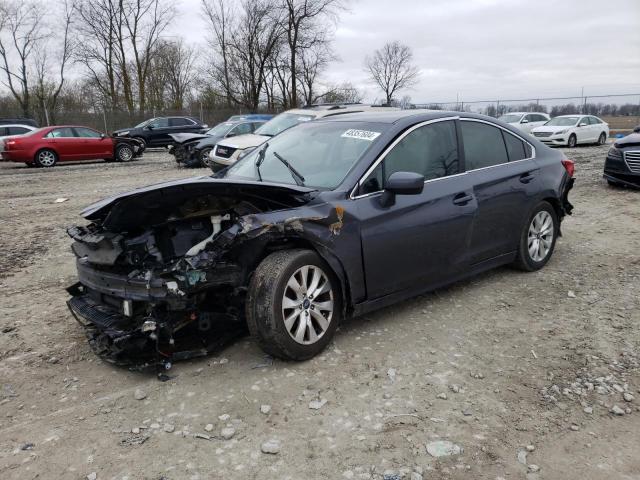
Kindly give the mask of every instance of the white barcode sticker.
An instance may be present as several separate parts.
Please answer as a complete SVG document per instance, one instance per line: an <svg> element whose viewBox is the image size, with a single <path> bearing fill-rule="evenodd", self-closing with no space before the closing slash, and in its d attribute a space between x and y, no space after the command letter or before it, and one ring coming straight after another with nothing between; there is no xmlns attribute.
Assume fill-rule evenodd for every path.
<svg viewBox="0 0 640 480"><path fill-rule="evenodd" d="M358 139L362 140L371 141L375 140L382 133L378 132L369 131L354 129L349 129L342 134L341 137L348 138Z"/></svg>

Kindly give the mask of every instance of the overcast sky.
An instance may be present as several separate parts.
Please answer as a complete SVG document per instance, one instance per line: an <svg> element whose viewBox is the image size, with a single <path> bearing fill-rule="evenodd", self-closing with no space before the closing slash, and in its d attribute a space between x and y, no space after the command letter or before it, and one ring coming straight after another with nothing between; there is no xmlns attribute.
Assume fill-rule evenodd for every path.
<svg viewBox="0 0 640 480"><path fill-rule="evenodd" d="M388 41L398 40L413 49L415 63L421 71L420 83L413 89L400 93L410 95L414 103L455 100L459 93L461 100L497 98L528 98L579 95L583 86L586 94L640 93L640 0L352 0L348 11L342 14L335 29L333 48L340 59L332 64L324 76L330 82L350 81L365 92L367 102L381 97L381 93L368 80L363 68L363 58ZM200 14L200 0L181 0L175 3L180 15L171 27L172 33L184 36L191 44L202 43L207 28Z"/></svg>

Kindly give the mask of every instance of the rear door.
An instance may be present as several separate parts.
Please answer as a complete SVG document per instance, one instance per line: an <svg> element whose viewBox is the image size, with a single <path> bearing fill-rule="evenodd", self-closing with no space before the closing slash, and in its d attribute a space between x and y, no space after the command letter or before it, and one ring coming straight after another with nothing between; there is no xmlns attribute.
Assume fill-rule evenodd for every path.
<svg viewBox="0 0 640 480"><path fill-rule="evenodd" d="M459 158L456 125L452 119L425 123L412 127L393 143L360 182L354 201L360 222L364 269L368 300L408 289L420 289L446 282L467 266L467 251L473 219L477 207L471 185L459 170ZM423 174L426 180L423 192L417 195L396 195L394 206L381 206L380 197L387 179L393 172L408 171Z"/></svg>
<svg viewBox="0 0 640 480"><path fill-rule="evenodd" d="M533 148L521 138L492 123L483 120L469 119L462 119L460 123L464 148L465 168L478 205L473 225L470 246L470 261L472 265L516 251L523 221L532 206L539 182L539 170L533 158Z"/></svg>
<svg viewBox="0 0 640 480"><path fill-rule="evenodd" d="M580 118L575 129L576 133L577 141L580 143L588 143L591 139L591 126L588 118L589 117L585 116Z"/></svg>
<svg viewBox="0 0 640 480"><path fill-rule="evenodd" d="M59 128L55 128L48 133L43 138L46 144L51 145L52 149L56 151L60 161L69 160L74 160L83 159L83 140L77 137L72 127L61 127Z"/></svg>
<svg viewBox="0 0 640 480"><path fill-rule="evenodd" d="M83 127L75 127L74 129L78 137L82 139L84 147L83 155L88 159L96 159L113 158L113 143L111 138L103 138L101 133L89 128Z"/></svg>

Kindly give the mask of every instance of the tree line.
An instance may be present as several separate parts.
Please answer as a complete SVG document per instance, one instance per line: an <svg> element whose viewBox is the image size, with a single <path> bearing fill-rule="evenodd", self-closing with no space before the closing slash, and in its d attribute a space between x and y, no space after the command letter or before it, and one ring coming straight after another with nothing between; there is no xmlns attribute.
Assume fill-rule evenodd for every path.
<svg viewBox="0 0 640 480"><path fill-rule="evenodd" d="M178 13L171 0L62 0L56 13L44 0L0 0L0 82L8 93L0 96L0 111L37 119L42 123L56 123L70 112L102 113L106 117L120 111L133 118L140 118L156 112L206 110L221 108L249 111L265 110L275 111L316 103L353 103L362 101L363 94L349 82L330 84L321 80L331 61L340 59L333 50L331 40L340 14L346 11L350 0L200 0L200 12L206 25L206 47L197 50L182 39L168 36L168 29ZM363 67L384 94L384 103L397 104L396 93L415 84L420 71L412 64L412 50L398 42L390 42L366 58Z"/></svg>

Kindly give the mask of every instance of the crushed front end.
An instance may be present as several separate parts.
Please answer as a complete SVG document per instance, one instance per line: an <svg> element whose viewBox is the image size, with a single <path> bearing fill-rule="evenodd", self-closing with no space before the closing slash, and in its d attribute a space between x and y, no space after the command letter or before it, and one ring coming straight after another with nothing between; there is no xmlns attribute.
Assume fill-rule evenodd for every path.
<svg viewBox="0 0 640 480"><path fill-rule="evenodd" d="M83 215L92 221L89 225L69 227L68 234L73 240L72 249L76 259L78 282L67 289L71 296L67 303L74 317L84 326L91 346L97 354L107 361L121 365L141 367L153 365L168 369L173 361L206 355L222 347L246 332L243 309L246 283L256 249L246 248L246 243L257 238L263 229L252 218L278 208L294 207L306 202L304 191L283 191L261 192L258 187L228 184L205 178L194 182L179 182L153 187L104 201L86 210Z"/></svg>

